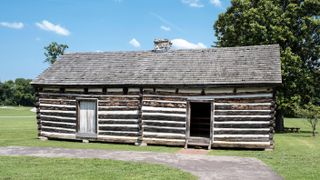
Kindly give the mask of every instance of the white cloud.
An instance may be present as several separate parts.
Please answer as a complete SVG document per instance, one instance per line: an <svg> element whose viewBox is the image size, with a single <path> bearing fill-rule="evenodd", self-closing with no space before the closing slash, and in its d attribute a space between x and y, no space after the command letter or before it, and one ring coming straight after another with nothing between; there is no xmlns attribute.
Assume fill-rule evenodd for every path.
<svg viewBox="0 0 320 180"><path fill-rule="evenodd" d="M0 22L0 26L6 27L7 28L18 29L22 29L24 26L25 25L21 22Z"/></svg>
<svg viewBox="0 0 320 180"><path fill-rule="evenodd" d="M217 7L221 7L222 5L221 0L210 0L210 3Z"/></svg>
<svg viewBox="0 0 320 180"><path fill-rule="evenodd" d="M205 6L201 3L201 1L200 0L181 0L182 3L187 4L191 7L200 8Z"/></svg>
<svg viewBox="0 0 320 180"><path fill-rule="evenodd" d="M133 47L138 48L141 46L139 41L134 38L130 40L129 43L129 45L130 43Z"/></svg>
<svg viewBox="0 0 320 180"><path fill-rule="evenodd" d="M206 46L202 43L198 42L200 43L195 44L183 39L173 39L172 41L171 39L172 45L172 47L175 49L197 49L206 48Z"/></svg>
<svg viewBox="0 0 320 180"><path fill-rule="evenodd" d="M171 28L167 26L163 26L163 24L160 28L165 31L171 31Z"/></svg>
<svg viewBox="0 0 320 180"><path fill-rule="evenodd" d="M56 25L46 20L41 21L43 22L37 22L36 25L37 26L41 29L44 30L53 32L60 35L66 36L70 35L70 34L69 30L63 27L62 27L59 25L58 24Z"/></svg>

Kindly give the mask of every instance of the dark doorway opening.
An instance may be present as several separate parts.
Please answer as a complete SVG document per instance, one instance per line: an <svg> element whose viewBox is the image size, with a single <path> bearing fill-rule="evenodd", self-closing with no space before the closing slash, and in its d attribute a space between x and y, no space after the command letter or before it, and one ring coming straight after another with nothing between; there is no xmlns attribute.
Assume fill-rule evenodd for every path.
<svg viewBox="0 0 320 180"><path fill-rule="evenodd" d="M211 103L201 103L191 102L190 105L191 112L190 121L190 136L197 137L204 137L209 138L210 136L210 127L211 107Z"/></svg>

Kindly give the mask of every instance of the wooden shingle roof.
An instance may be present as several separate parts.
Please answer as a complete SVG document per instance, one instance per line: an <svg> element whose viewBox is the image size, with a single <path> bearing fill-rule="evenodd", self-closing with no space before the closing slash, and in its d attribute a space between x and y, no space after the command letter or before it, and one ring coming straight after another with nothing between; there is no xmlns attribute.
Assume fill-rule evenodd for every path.
<svg viewBox="0 0 320 180"><path fill-rule="evenodd" d="M119 85L136 86L141 85L145 86L162 85L228 85L251 84L272 84L276 85L281 83L280 50L278 45L262 45L258 46L232 47L218 48L179 50L170 50L166 52L143 51L123 52L76 53L69 53L64 55L50 67L32 81L32 85L106 85L115 86Z"/></svg>

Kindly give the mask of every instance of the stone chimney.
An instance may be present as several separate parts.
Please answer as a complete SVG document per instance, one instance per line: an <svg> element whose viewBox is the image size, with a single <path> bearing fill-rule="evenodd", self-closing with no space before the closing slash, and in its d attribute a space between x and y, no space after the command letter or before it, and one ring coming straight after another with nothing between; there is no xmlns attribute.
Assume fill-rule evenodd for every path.
<svg viewBox="0 0 320 180"><path fill-rule="evenodd" d="M154 42L154 50L152 51L157 52L164 52L168 51L171 47L172 44L170 40L166 39L155 39Z"/></svg>

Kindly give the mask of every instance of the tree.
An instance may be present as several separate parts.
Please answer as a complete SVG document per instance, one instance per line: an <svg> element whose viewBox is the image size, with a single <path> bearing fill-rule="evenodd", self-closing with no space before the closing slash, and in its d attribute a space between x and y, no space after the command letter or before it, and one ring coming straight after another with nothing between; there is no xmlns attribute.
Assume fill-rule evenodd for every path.
<svg viewBox="0 0 320 180"><path fill-rule="evenodd" d="M220 14L218 20L214 23L215 34L217 37L217 46L222 46L226 47L231 46L259 45L266 44L279 44L281 49L281 62L283 85L277 91L277 117L279 117L276 122L280 128L279 124L283 123L281 120L283 116L295 116L294 107L297 105L301 106L310 102L315 103L320 101L320 20L320 0L232 0L231 5L225 13Z"/></svg>
<svg viewBox="0 0 320 180"><path fill-rule="evenodd" d="M305 104L304 108L297 108L296 111L297 115L303 118L306 118L310 125L312 130L312 134L314 138L316 134L316 130L318 122L320 118L320 106L316 106L310 103L306 105Z"/></svg>
<svg viewBox="0 0 320 180"><path fill-rule="evenodd" d="M32 86L30 85L31 79L28 79L18 78L14 81L10 80L3 83L0 83L0 105L14 105L33 106L35 103L35 99L34 90Z"/></svg>
<svg viewBox="0 0 320 180"><path fill-rule="evenodd" d="M64 54L65 49L68 48L68 45L63 44L59 44L55 42L52 42L52 43L45 47L43 48L47 51L44 53L46 57L45 62L47 62L51 64L52 64L56 61L59 56Z"/></svg>

